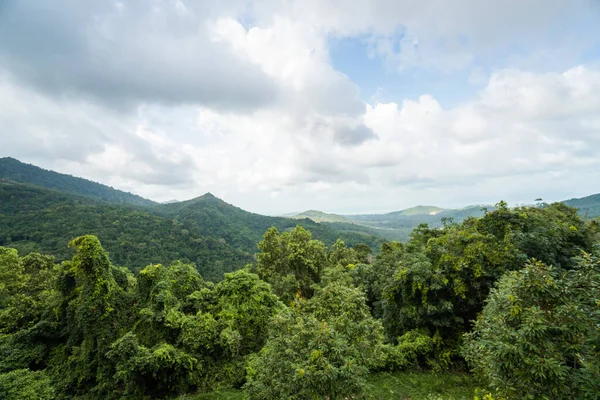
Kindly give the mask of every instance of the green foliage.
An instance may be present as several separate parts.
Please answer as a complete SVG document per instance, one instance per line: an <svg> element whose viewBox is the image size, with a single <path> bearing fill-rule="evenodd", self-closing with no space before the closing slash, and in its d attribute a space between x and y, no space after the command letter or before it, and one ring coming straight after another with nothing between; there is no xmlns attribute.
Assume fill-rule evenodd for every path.
<svg viewBox="0 0 600 400"><path fill-rule="evenodd" d="M0 372L26 368L39 368L43 366L45 358L48 354L56 319L47 309L48 305L56 304L58 293L55 289L58 270L53 261L53 257L34 254L19 258L15 250L0 247L0 275L2 279L0 295Z"/></svg>
<svg viewBox="0 0 600 400"><path fill-rule="evenodd" d="M582 250L592 250L595 228L579 218L574 210L561 204L554 204L542 208L534 207L510 209L502 202L496 206L496 210L488 213L480 219L468 219L461 224L450 223L439 229L432 229L423 224L415 230L404 252L395 252L390 258L395 265L394 276L383 289L383 320L389 340L393 343L402 335L416 329L429 335L436 343L434 359L429 359L427 365L439 368L446 368L461 361L458 349L462 341L462 335L470 330L472 321L482 309L488 293L498 279L506 272L520 269L529 257L538 257L544 261L565 268L571 268L574 264L573 258Z"/></svg>
<svg viewBox="0 0 600 400"><path fill-rule="evenodd" d="M21 253L42 252L52 254L60 261L71 259L72 253L64 244L77 235L93 234L100 239L115 264L137 271L152 263L168 264L176 260L195 263L204 279L217 282L222 279L224 273L234 271L254 261L255 247L268 227L275 226L281 231L292 230L300 221L291 219L271 217L250 213L228 204L209 194L186 202L141 207L124 204L111 204L97 199L24 185L0 181L0 246L17 248ZM364 243L377 247L383 240L374 234L349 232L306 220L300 223L312 231L315 237L330 245L340 238L350 245Z"/></svg>
<svg viewBox="0 0 600 400"><path fill-rule="evenodd" d="M308 302L298 297L292 307L278 314L272 321L268 342L256 357L252 358L248 367L248 382L245 387L250 399L308 399L319 398L342 399L357 395L362 392L369 369L379 364L382 356L381 351L382 329L380 323L371 317L364 294L347 280L332 279L341 275L335 272L330 276L325 275L323 285L316 287L314 296Z"/></svg>
<svg viewBox="0 0 600 400"><path fill-rule="evenodd" d="M109 238L107 247L123 267L113 265L96 235L76 237L57 259L73 258L56 265L53 257L34 253L20 257L15 249L0 247L0 398L169 398L194 393L203 398L237 397L242 386L250 399L368 398L473 398L469 382L455 375L440 374L440 383L413 373L372 375L376 371L462 368L466 356L484 387L484 398L573 398L594 399L600 379L600 314L599 261L585 255L599 238L599 224L579 219L574 209L558 204L510 209L502 202L492 212L457 223L446 219L441 227L417 226L407 244L385 242L375 257L367 244L349 241L351 248L324 224L314 224L316 236L291 220L257 216L231 206L210 195L174 205L136 208L4 182L0 188L0 216L0 238L19 248L49 246L70 233L93 227ZM239 270L241 261L252 261L250 242L269 223L254 264ZM135 275L125 267L158 257ZM441 385L457 386L457 390L445 390ZM460 354L466 332L467 344ZM539 260L522 267L533 257Z"/></svg>
<svg viewBox="0 0 600 400"><path fill-rule="evenodd" d="M196 390L206 390L222 385L240 386L244 381L246 360L249 354L257 352L265 342L264 329L273 315L283 307L267 283L260 280L257 275L244 270L224 275L225 279L216 285L204 282L192 265L175 263L169 266L151 265L139 273L137 298L139 310L135 328L114 343L108 357L116 366L115 378L120 395L164 397Z"/></svg>
<svg viewBox="0 0 600 400"><path fill-rule="evenodd" d="M187 353L167 343L162 342L150 348L140 345L135 334L129 332L112 344L107 356L110 360L116 364L116 372L113 377L115 385L115 397L132 397L136 398L147 396L162 398L170 394L190 391L195 385L195 376L201 367L199 361Z"/></svg>
<svg viewBox="0 0 600 400"><path fill-rule="evenodd" d="M31 371L27 369L18 369L7 373L0 374L0 400L10 400L14 399L27 400L50 400L56 398L56 394L49 377L43 371Z"/></svg>
<svg viewBox="0 0 600 400"><path fill-rule="evenodd" d="M437 338L432 338L427 331L422 332L418 330L414 330L406 333L397 339L396 345L386 344L384 348L384 360L382 365L379 369L386 371L404 371L410 368L428 364L435 368L435 364L431 365L430 360L435 358L435 351L439 341Z"/></svg>
<svg viewBox="0 0 600 400"><path fill-rule="evenodd" d="M95 236L83 236L73 240L69 245L77 249L72 261L63 263L62 279L72 282L67 286L62 288L63 301L60 307L64 315L62 323L67 333L65 338L66 342L57 349L53 362L57 364L53 372L54 376L60 380L60 392L83 394L90 392L99 397L106 396L112 375L111 366L106 356L112 343L123 333L127 331L131 322L130 311L132 297L124 288L118 285L114 278L112 266L105 251Z"/></svg>
<svg viewBox="0 0 600 400"><path fill-rule="evenodd" d="M326 267L327 259L325 248L322 242L312 239L311 233L299 225L290 232L281 233L274 227L268 229L258 246L261 252L257 254L257 270L259 277L272 285L274 291L285 302L291 301L298 292L307 299L312 296L312 284L319 282L321 271Z"/></svg>
<svg viewBox="0 0 600 400"><path fill-rule="evenodd" d="M371 268L370 289L366 291L369 296L369 303L372 309L373 315L378 318L382 318L383 314L383 308L384 290L388 285L392 283L396 269L405 252L404 244L397 242L391 242L382 244L380 253L376 257Z"/></svg>
<svg viewBox="0 0 600 400"><path fill-rule="evenodd" d="M7 157L0 159L0 177L9 180L38 186L42 187L94 198L112 203L121 204L144 205L150 205L155 203L134 194L121 191L108 186L80 178L47 170L28 164L23 163L13 158Z"/></svg>
<svg viewBox="0 0 600 400"><path fill-rule="evenodd" d="M573 270L565 271L549 267L536 260L521 271L509 273L500 280L498 288L493 290L480 318L475 323L474 331L468 335L464 351L465 357L473 367L475 373L494 394L502 398L545 399L599 399L600 380L600 262L586 255Z"/></svg>

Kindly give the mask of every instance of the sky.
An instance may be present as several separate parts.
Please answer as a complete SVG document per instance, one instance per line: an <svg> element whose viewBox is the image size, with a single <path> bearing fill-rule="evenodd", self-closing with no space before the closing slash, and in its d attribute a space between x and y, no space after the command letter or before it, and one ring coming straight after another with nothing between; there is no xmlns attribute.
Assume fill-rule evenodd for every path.
<svg viewBox="0 0 600 400"><path fill-rule="evenodd" d="M107 184L158 201L189 199L209 192L248 211L274 215L310 209L342 213L389 212L424 203L448 208L505 201L531 203L535 198L554 201L600 192L600 0L240 0L201 1L183 0L0 0L0 155Z"/></svg>

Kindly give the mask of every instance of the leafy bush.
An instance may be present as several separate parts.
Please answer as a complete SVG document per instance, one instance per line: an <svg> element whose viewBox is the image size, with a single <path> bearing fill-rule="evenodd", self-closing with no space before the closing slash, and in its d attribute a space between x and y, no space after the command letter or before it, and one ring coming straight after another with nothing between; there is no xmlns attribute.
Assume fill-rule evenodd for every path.
<svg viewBox="0 0 600 400"><path fill-rule="evenodd" d="M549 267L539 262L533 262L521 271L508 273L500 281L497 289L493 290L480 318L475 323L474 331L467 335L467 340L463 353L476 374L493 394L503 398L542 399L600 399L600 346L600 263L587 255L574 269L567 271Z"/></svg>
<svg viewBox="0 0 600 400"><path fill-rule="evenodd" d="M471 323L481 311L490 290L505 272L521 269L532 256L565 269L573 268L575 264L574 257L582 251L591 251L597 227L580 219L575 210L558 203L541 207L528 207L509 209L505 202L500 202L494 211L486 213L481 219L470 218L460 224L448 223L441 229L431 229L424 224L413 231L410 242L390 260L395 263L394 273L383 287L382 296L383 321L389 342L395 343L398 337L416 329L429 336L435 343L435 351L429 353L424 365L442 368L461 366L462 362L459 352L463 334L471 330Z"/></svg>
<svg viewBox="0 0 600 400"><path fill-rule="evenodd" d="M379 364L382 356L381 352L382 330L380 323L371 317L364 294L350 284L350 277L341 280L325 277L323 285L315 288L315 295L307 301L297 298L292 308L281 312L273 319L268 342L256 357L252 358L248 367L248 383L244 386L250 399L311 399L316 398L341 399L352 398L362 392L369 369Z"/></svg>
<svg viewBox="0 0 600 400"><path fill-rule="evenodd" d="M4 374L0 374L0 400L10 400L14 399L27 400L50 400L55 398L56 394L49 377L43 372L39 371L31 371L27 369L18 369Z"/></svg>
<svg viewBox="0 0 600 400"><path fill-rule="evenodd" d="M257 271L260 278L271 284L276 294L286 303L291 302L298 291L306 298L312 296L312 285L319 281L321 272L326 267L327 259L324 243L312 238L312 234L301 226L297 226L290 232L281 233L274 227L268 229L258 246L261 252L257 254Z"/></svg>

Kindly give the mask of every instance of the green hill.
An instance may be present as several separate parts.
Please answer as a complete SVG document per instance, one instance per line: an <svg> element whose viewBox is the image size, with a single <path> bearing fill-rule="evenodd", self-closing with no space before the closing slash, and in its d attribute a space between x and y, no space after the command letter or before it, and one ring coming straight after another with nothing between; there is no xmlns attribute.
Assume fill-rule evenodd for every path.
<svg viewBox="0 0 600 400"><path fill-rule="evenodd" d="M440 227L444 218L459 222L471 216L479 217L483 215L482 206L470 206L459 209L445 209L434 206L421 205L398 211L382 214L343 215L327 213L315 210L310 210L300 213L288 214L288 218L301 219L305 218L325 225L339 232L354 233L360 233L364 235L373 235L383 237L390 241L407 241L412 230L421 223L426 223L433 227ZM489 210L494 208L488 206Z"/></svg>
<svg viewBox="0 0 600 400"><path fill-rule="evenodd" d="M94 198L117 204L148 205L155 204L151 200L98 183L89 180L55 172L43 169L33 165L24 163L13 158L6 157L0 159L0 178L33 185L45 188L58 190L62 192L75 194Z"/></svg>
<svg viewBox="0 0 600 400"><path fill-rule="evenodd" d="M96 235L102 242L114 263L136 271L151 263L167 263L178 259L194 262L202 276L209 280L220 280L225 272L236 270L253 261L257 243L268 228L274 226L283 231L301 225L312 232L314 237L331 246L339 237L351 246L362 242L377 250L386 239L360 230L340 229L317 223L308 219L300 220L265 216L248 212L227 203L209 194L187 201L168 204L153 204L149 206L140 206L125 204L112 204L97 198L78 195L16 182L0 177L0 246L13 247L25 254L33 251L52 254L63 260L70 258L73 252L64 245L74 238L86 234Z"/></svg>
<svg viewBox="0 0 600 400"><path fill-rule="evenodd" d="M470 206L459 209L444 209L433 206L417 206L408 209L382 214L344 215L349 219L356 224L366 226L375 229L389 240L395 240L404 241L408 240L411 231L420 224L425 223L433 227L441 227L445 218L456 222L460 222L469 217L481 217L484 213L483 206ZM490 210L494 207L488 207Z"/></svg>
<svg viewBox="0 0 600 400"><path fill-rule="evenodd" d="M93 234L100 238L115 264L125 266L132 270L139 270L151 263L166 263L178 259L195 262L201 273L209 279L218 280L223 273L240 268L253 259L253 250L244 251L237 249L218 237L201 235L194 232L186 231L182 223L134 206L109 204L94 199L31 186L4 182L0 184L0 246L17 248L23 254L34 251L56 255L60 261L72 257L72 251L65 246L71 239L86 234Z"/></svg>
<svg viewBox="0 0 600 400"><path fill-rule="evenodd" d="M564 203L579 210L579 214L585 217L590 218L595 218L600 217L600 194L596 194L588 196L581 198L575 198L568 200L564 201Z"/></svg>
<svg viewBox="0 0 600 400"><path fill-rule="evenodd" d="M290 218L301 219L308 218L316 222L330 222L349 223L353 222L349 219L341 215L326 213L321 211L313 210L308 210L301 213L289 215Z"/></svg>
<svg viewBox="0 0 600 400"><path fill-rule="evenodd" d="M201 234L219 237L235 248L256 250L256 243L261 240L263 234L269 227L274 226L281 231L289 230L297 225L301 225L312 232L314 236L328 244L332 244L340 237L346 244L351 246L360 243L364 243L376 250L385 239L372 233L367 234L360 228L338 230L325 224L318 223L308 218L296 219L281 217L271 217L249 212L228 203L208 193L192 200L150 207L154 212L182 222L186 229Z"/></svg>
<svg viewBox="0 0 600 400"><path fill-rule="evenodd" d="M445 210L435 206L423 206L421 205L410 208L387 214L388 215L392 215L390 214L397 215L407 216L420 215L434 215Z"/></svg>
<svg viewBox="0 0 600 400"><path fill-rule="evenodd" d="M167 263L178 258L194 262L203 276L210 280L219 280L224 272L235 270L254 260L256 245L269 227L274 226L283 232L300 224L312 232L314 237L331 246L339 237L349 246L364 242L376 252L385 240L407 241L412 229L422 223L441 227L444 217L459 222L469 217L483 215L482 206L471 206L460 209L443 209L432 206L420 206L386 214L352 215L343 216L312 210L296 215L292 218L266 216L249 212L227 203L209 193L192 200L161 204L90 181L42 169L11 158L2 158L0 162L0 246L15 247L23 253L35 251L53 254L62 259L70 258L73 254L64 244L77 236L90 233L98 236L111 255L113 262L136 271L152 262ZM600 194L564 201L569 205L580 209L580 214L592 218L600 215Z"/></svg>

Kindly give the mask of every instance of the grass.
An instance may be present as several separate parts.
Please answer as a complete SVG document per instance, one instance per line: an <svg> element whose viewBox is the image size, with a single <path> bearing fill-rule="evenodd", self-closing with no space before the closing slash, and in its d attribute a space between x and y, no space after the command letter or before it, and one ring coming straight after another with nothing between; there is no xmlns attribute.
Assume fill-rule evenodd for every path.
<svg viewBox="0 0 600 400"><path fill-rule="evenodd" d="M403 372L401 373L382 373L374 374L369 377L365 391L366 398L372 400L473 400L474 388L471 378L467 375L448 373L435 374L420 372ZM245 397L242 390L227 390L203 394L182 396L177 399L181 400L241 400Z"/></svg>
<svg viewBox="0 0 600 400"><path fill-rule="evenodd" d="M419 372L404 372L400 373L382 373L371 375L368 381L366 391L368 399L387 400L387 399L410 400L472 400L474 389L471 379L468 375L445 373L436 374Z"/></svg>

